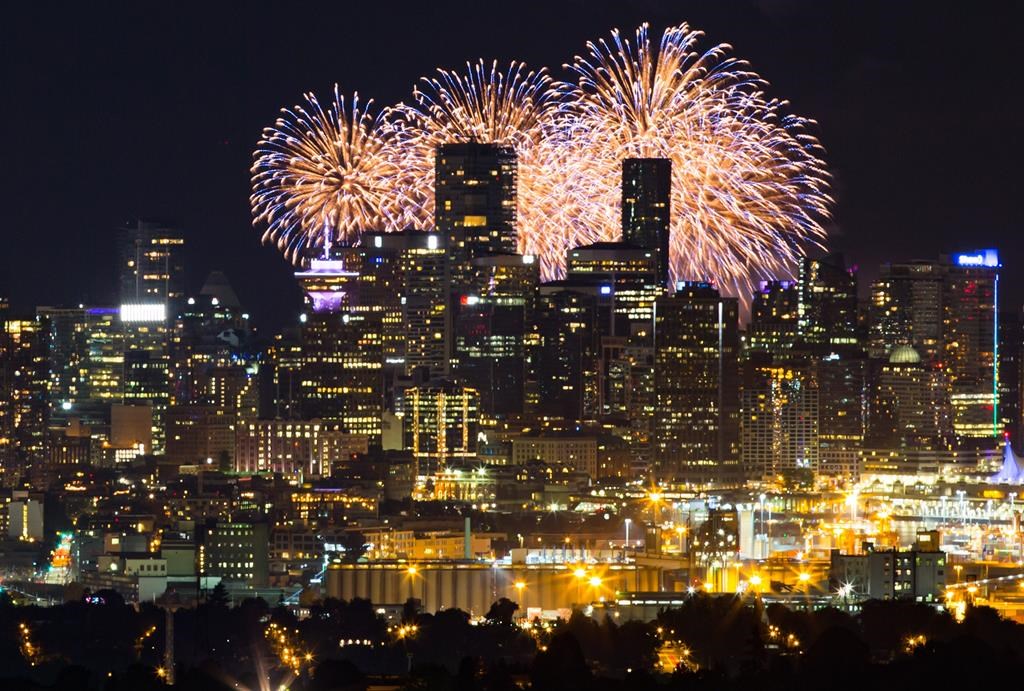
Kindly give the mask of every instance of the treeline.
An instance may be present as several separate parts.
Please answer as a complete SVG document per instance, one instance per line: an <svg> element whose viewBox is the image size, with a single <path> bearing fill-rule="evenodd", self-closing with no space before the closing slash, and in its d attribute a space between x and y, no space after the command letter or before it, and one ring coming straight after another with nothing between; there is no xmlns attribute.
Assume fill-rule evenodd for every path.
<svg viewBox="0 0 1024 691"><path fill-rule="evenodd" d="M298 621L289 609L252 598L230 608L224 590L216 590L205 604L173 613L176 688L187 689L359 689L384 683L410 689L449 691L574 690L757 690L860 688L864 691L970 688L989 681L1018 679L1024 668L1024 627L984 607L969 607L962 622L928 604L871 601L855 617L835 609L802 612L732 596L696 595L679 608L662 611L653 622L617 622L614 617L593 618L576 611L568 621L521 625L517 604L504 599L495 602L483 623L475 624L459 609L424 614L410 600L390 623L370 601L328 599L311 606L310 616ZM0 689L127 690L167 689L165 668L166 611L152 605L130 606L113 592L100 591L80 601L49 608L17 607L0 594Z"/></svg>

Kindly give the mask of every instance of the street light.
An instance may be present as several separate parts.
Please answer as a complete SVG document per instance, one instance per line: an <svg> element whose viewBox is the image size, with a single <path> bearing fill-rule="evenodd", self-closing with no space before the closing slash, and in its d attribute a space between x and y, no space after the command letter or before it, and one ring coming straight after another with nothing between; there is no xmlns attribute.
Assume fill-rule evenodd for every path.
<svg viewBox="0 0 1024 691"><path fill-rule="evenodd" d="M852 583L844 583L839 589L839 594L843 597L844 605L847 609L849 605L848 601L849 595L853 592L853 587Z"/></svg>
<svg viewBox="0 0 1024 691"><path fill-rule="evenodd" d="M625 551L629 546L629 536L630 526L632 519L627 517L625 520L625 536L624 559L625 557Z"/></svg>
<svg viewBox="0 0 1024 691"><path fill-rule="evenodd" d="M664 496L658 491L653 491L648 494L648 499L651 505L653 517L656 524L660 524L660 504Z"/></svg>
<svg viewBox="0 0 1024 691"><path fill-rule="evenodd" d="M410 600L414 599L414 592L415 578L418 572L417 566L411 565L406 569L406 571L409 581L409 598Z"/></svg>
<svg viewBox="0 0 1024 691"><path fill-rule="evenodd" d="M755 596L759 598L761 594L760 589L763 582L762 578L756 573L749 577L748 582L751 588L754 592Z"/></svg>
<svg viewBox="0 0 1024 691"><path fill-rule="evenodd" d="M582 568L577 568L574 572L576 583L577 596L576 599L578 605L581 599L580 589L582 581L586 578L586 570Z"/></svg>

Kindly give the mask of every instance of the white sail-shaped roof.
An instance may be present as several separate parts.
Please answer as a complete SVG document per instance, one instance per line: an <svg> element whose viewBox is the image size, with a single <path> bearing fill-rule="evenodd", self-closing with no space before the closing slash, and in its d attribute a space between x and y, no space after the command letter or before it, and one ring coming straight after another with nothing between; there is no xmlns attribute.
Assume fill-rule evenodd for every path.
<svg viewBox="0 0 1024 691"><path fill-rule="evenodd" d="M1024 484L1024 461L1013 452L1011 445L1008 440L1005 446L1003 463L998 473L991 477L991 482L1001 484Z"/></svg>

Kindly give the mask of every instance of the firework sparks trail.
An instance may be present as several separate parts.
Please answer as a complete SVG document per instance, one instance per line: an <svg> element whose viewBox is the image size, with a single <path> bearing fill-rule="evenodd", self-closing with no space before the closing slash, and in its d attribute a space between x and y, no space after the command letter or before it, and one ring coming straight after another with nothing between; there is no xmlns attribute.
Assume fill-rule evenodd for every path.
<svg viewBox="0 0 1024 691"><path fill-rule="evenodd" d="M305 94L306 104L283 110L274 126L265 129L254 156L251 203L255 221L266 224L263 243L273 242L294 264L302 263L305 248L357 241L359 232L367 228L397 230L402 226L402 208L409 208L400 181L399 155L393 140L384 129L381 115L371 116L372 100L361 109L358 94L352 96L350 109L335 86L333 102L325 110L313 94Z"/></svg>
<svg viewBox="0 0 1024 691"><path fill-rule="evenodd" d="M812 122L784 113L785 103L764 98L762 81L741 62L727 57L729 46L720 45L701 53L695 49L703 34L683 25L666 30L657 49L652 48L646 25L638 28L634 42L613 31L611 42L590 42L586 56L577 56L569 67L577 81L554 85L572 124L568 136L583 155L570 157L561 173L576 181L567 194L574 199L571 236L611 241L620 237L621 161L630 157L663 157L672 161L670 258L673 279L707 279L735 293L746 293L755 278L787 275L807 244L820 242L826 234L819 222L829 214L828 181L817 140L806 131ZM538 234L555 233L542 215L531 219Z"/></svg>
<svg viewBox="0 0 1024 691"><path fill-rule="evenodd" d="M620 238L621 164L627 157L665 157L672 161L670 262L673 279L710 279L728 292L747 295L755 279L788 275L808 245L821 244L825 236L821 222L829 216L828 176L818 142L809 132L814 122L786 113L787 103L765 97L763 80L720 45L698 52L703 34L684 25L668 28L655 48L644 24L630 41L614 30L610 41L593 42L567 68L575 81L554 83L545 70L528 71L522 63L468 63L465 73L441 70L414 90L413 103L396 105L374 119L354 101L350 118L336 89L333 107L325 113L310 94L308 111L296 106L264 133L253 169L253 207L255 219L268 225L265 236L295 261L305 246L355 241L359 230L433 226L434 155L439 143L473 141L514 147L517 154L519 251L540 257L542 279L549 280L563 275L566 250L574 246Z"/></svg>

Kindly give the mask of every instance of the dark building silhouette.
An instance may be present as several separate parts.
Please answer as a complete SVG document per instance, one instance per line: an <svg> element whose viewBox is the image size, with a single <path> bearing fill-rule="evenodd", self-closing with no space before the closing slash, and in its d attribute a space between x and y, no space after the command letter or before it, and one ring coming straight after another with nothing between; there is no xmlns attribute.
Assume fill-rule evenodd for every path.
<svg viewBox="0 0 1024 691"><path fill-rule="evenodd" d="M435 168L435 229L447 238L452 293L463 293L470 277L472 259L491 254L511 254L517 251L516 208L517 159L513 147L467 142L440 145L437 150Z"/></svg>
<svg viewBox="0 0 1024 691"><path fill-rule="evenodd" d="M736 482L741 479L739 469L739 439L738 302L736 298L724 298L709 283L680 283L680 288L674 295L661 297L657 300L654 332L655 348L655 391L652 458L655 474L660 478L674 478L699 484Z"/></svg>
<svg viewBox="0 0 1024 691"><path fill-rule="evenodd" d="M538 389L537 411L539 415L577 421L596 413L598 397L597 366L599 343L597 324L599 311L597 288L553 281L540 286L534 331L537 343L534 371Z"/></svg>
<svg viewBox="0 0 1024 691"><path fill-rule="evenodd" d="M0 484L15 485L27 473L44 462L46 457L46 432L49 421L49 411L47 395L49 373L48 358L49 325L38 318L13 319L9 316L0 323L3 332L0 336Z"/></svg>
<svg viewBox="0 0 1024 691"><path fill-rule="evenodd" d="M524 410L527 368L526 339L534 313L538 280L538 266L531 255L505 254L478 257L472 260L466 292L458 296L458 310L455 327L452 369L454 377L467 386L479 392L481 413L498 417L523 414Z"/></svg>
<svg viewBox="0 0 1024 691"><path fill-rule="evenodd" d="M636 246L654 250L657 254L657 275L660 286L668 286L669 266L671 160L663 158L628 158L623 161L621 219L623 240Z"/></svg>
<svg viewBox="0 0 1024 691"><path fill-rule="evenodd" d="M826 344L839 346L854 345L858 342L857 325L858 305L856 273L846 267L844 256L840 253L831 253L819 259L805 258L800 264L798 280L799 300L799 319L800 335L805 342L812 344Z"/></svg>
<svg viewBox="0 0 1024 691"><path fill-rule="evenodd" d="M162 303L166 305L168 314L172 317L181 306L184 295L184 267L183 256L184 240L179 231L157 223L139 220L133 225L118 229L118 247L120 298L122 303L145 304Z"/></svg>
<svg viewBox="0 0 1024 691"><path fill-rule="evenodd" d="M765 352L777 357L789 351L797 341L799 329L799 293L796 283L789 281L767 281L762 283L754 294L746 344L748 352Z"/></svg>

